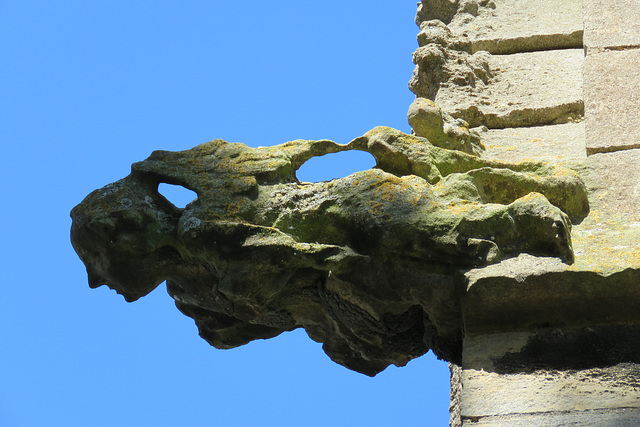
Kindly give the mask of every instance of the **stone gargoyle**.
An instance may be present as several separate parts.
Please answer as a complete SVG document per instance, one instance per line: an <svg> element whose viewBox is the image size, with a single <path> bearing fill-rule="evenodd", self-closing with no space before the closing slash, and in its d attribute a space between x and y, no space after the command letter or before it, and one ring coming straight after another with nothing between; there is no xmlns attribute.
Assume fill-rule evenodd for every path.
<svg viewBox="0 0 640 427"><path fill-rule="evenodd" d="M478 156L433 145L425 138L411 135L380 126L344 145L327 140L298 140L271 147L251 148L243 144L214 140L181 152L156 151L146 160L133 164L131 175L91 193L72 212L71 238L74 248L86 266L91 288L106 284L132 302L165 282L180 311L196 320L200 335L214 347L226 349L302 327L337 364L373 376L391 364L400 366L432 349L438 357L459 363L461 356L460 300L461 271L493 263L522 252L557 257L570 264L573 259L570 235L571 219L585 217L588 207L584 184L574 172L554 166L530 163L509 164L486 160ZM377 161L375 168L326 182L308 183L297 181L296 170L311 157L347 150L361 150L371 153ZM158 193L159 183L179 184L197 193L197 198L181 210Z"/></svg>

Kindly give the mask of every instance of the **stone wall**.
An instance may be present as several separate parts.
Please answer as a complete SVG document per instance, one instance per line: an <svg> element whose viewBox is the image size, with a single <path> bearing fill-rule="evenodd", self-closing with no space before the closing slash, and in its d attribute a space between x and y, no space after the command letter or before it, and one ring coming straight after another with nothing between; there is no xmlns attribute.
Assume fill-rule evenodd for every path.
<svg viewBox="0 0 640 427"><path fill-rule="evenodd" d="M462 297L464 340L461 366L452 365L451 426L476 426L637 425L640 421L640 253L637 246L640 228L640 178L638 170L640 140L635 130L640 124L640 3L632 0L548 0L532 2L513 0L476 1L422 0L415 20L420 27L419 47L413 57L417 67L409 86L417 96L432 99L451 115L479 128L486 149L482 157L504 161L536 160L567 166L579 172L589 190L590 214L573 224L572 234L575 262L569 266L555 259L523 255L466 273L466 288Z"/></svg>

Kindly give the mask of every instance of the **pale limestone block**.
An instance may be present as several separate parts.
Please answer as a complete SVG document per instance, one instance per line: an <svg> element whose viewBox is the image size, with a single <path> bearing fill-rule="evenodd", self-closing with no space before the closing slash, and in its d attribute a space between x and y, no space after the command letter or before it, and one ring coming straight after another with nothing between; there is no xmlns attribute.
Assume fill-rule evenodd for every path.
<svg viewBox="0 0 640 427"><path fill-rule="evenodd" d="M591 154L601 152L606 152L629 148L640 148L640 135L638 131L640 124L640 49L623 51L610 51L591 54L586 57L584 67L584 75L587 152Z"/></svg>
<svg viewBox="0 0 640 427"><path fill-rule="evenodd" d="M640 46L640 2L636 0L583 0L584 18L584 45L589 49L598 49L635 46Z"/></svg>
<svg viewBox="0 0 640 427"><path fill-rule="evenodd" d="M584 121L576 123L570 123L555 125L498 129L491 129L480 134L486 149L483 153L483 157L494 160L514 162L527 161L538 161L567 163L571 164L585 160L586 156Z"/></svg>
<svg viewBox="0 0 640 427"><path fill-rule="evenodd" d="M474 7L474 1L463 4L449 25L454 34L468 37L472 52L483 50L493 53L502 54L541 50L575 48L582 48L582 36L583 30L581 2L573 0L494 0L487 2L479 2Z"/></svg>

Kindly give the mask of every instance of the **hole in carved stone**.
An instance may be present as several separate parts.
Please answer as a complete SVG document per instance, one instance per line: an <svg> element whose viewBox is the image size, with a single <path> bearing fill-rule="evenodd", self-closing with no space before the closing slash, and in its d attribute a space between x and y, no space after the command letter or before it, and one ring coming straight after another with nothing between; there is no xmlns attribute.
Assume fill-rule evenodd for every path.
<svg viewBox="0 0 640 427"><path fill-rule="evenodd" d="M158 192L174 205L179 208L183 208L189 203L197 198L197 193L184 187L180 185L176 185L164 183L160 183L158 187Z"/></svg>
<svg viewBox="0 0 640 427"><path fill-rule="evenodd" d="M318 182L331 180L337 178L342 178L354 173L372 168L376 163L375 158L369 153L355 150L336 153L332 153L312 158L306 162L297 170L296 175L297 179L302 182Z"/></svg>

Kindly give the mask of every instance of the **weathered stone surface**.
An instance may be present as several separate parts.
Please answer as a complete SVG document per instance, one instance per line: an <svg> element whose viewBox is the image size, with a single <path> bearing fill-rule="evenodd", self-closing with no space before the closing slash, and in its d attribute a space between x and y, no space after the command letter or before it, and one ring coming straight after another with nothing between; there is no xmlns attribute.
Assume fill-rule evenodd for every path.
<svg viewBox="0 0 640 427"><path fill-rule="evenodd" d="M572 239L577 258L571 269L608 275L629 268L640 268L640 255L637 250L637 243L640 238L640 172L636 165L640 163L640 150L635 149L595 154L587 157L584 148L584 122L579 123L540 127L491 130L482 134L487 148L481 156L500 161L546 161L570 167L578 171L587 186L590 202L590 214L578 224L573 224Z"/></svg>
<svg viewBox="0 0 640 427"><path fill-rule="evenodd" d="M427 98L432 100L436 97L441 85L451 82L461 86L467 85L473 87L477 84L487 84L492 75L489 66L490 54L486 52L479 52L472 54L466 51L466 46L460 44L459 38L455 37L447 26L439 20L422 22L421 30L418 36L419 48L413 53L413 61L416 65L413 75L409 83L409 88L419 97Z"/></svg>
<svg viewBox="0 0 640 427"><path fill-rule="evenodd" d="M555 49L581 48L583 29L581 3L571 0L540 0L535 2L523 0L421 0L415 22L420 26L424 21L439 20L447 24L453 34L469 53L473 53L484 50L494 54L507 54Z"/></svg>
<svg viewBox="0 0 640 427"><path fill-rule="evenodd" d="M446 24L447 24L453 19L459 8L459 0L423 0L418 3L418 8L415 21L418 26L424 21L433 20L439 20Z"/></svg>
<svg viewBox="0 0 640 427"><path fill-rule="evenodd" d="M461 427L462 425L460 401L462 390L462 368L458 365L451 363L449 364L450 374L450 404L449 408L450 418L450 427Z"/></svg>
<svg viewBox="0 0 640 427"><path fill-rule="evenodd" d="M484 125L490 128L533 126L571 122L580 119L585 111L582 96L582 69L584 54L582 49L571 49L521 53L510 55L492 55L483 51L470 54L446 25L439 21L426 21L421 24L421 30L418 38L420 46L413 55L413 61L417 65L408 86L417 96L433 100L444 110L456 118L462 118L473 127Z"/></svg>
<svg viewBox="0 0 640 427"><path fill-rule="evenodd" d="M575 268L609 274L626 270L635 271L640 268L640 252L637 245L640 239L640 172L637 166L640 161L640 150L635 149L615 152L590 155L581 173L588 185L592 210L589 216L573 229L574 244L580 260Z"/></svg>
<svg viewBox="0 0 640 427"><path fill-rule="evenodd" d="M631 408L638 407L640 403L640 367L636 364L619 364L614 366L578 371L538 371L528 374L501 375L493 372L471 369L464 369L461 375L462 388L461 407L461 417L463 421L474 420L484 422L481 418L488 417L486 425L497 425L489 422L498 420L492 417L519 414L558 416L561 412L575 411L582 416L588 415L586 411L601 411L603 416L617 418L610 410L618 411L622 408ZM599 416L595 413L590 412L592 417ZM618 425L601 423L595 425ZM567 425L565 424L542 424L546 425ZM617 413L624 420L623 414ZM632 414L637 415L637 409Z"/></svg>
<svg viewBox="0 0 640 427"><path fill-rule="evenodd" d="M460 294L464 334L462 367L452 367L451 426L484 426L637 425L640 418L640 290L640 253L637 248L640 240L640 139L636 138L640 63L640 2L625 0L587 0L580 2L565 0L522 1L422 0L417 16L419 49L413 54L416 67L409 87L418 96L434 100L443 110L473 127L484 125L490 129L480 133L485 149L480 155L486 159L515 162L536 160L566 166L578 172L587 185L591 210L587 217L573 224L572 232L576 261L569 266L553 258L525 254L464 272L466 289ZM584 50L581 12L584 3Z"/></svg>
<svg viewBox="0 0 640 427"><path fill-rule="evenodd" d="M566 340L560 346L571 354L581 354L595 364L615 363L630 360L629 351L618 348L613 355L620 359L602 360L608 353L602 346L609 349L616 347L602 338L609 336L621 345L628 345L638 341L626 332L622 334L593 326L604 323L614 325L636 324L640 322L640 292L637 287L640 277L640 258L637 243L640 239L640 213L637 208L640 202L640 176L636 166L640 160L640 150L629 150L618 152L593 155L584 161L580 169L590 194L591 212L585 220L573 226L572 232L576 261L568 268L553 259L523 255L494 265L467 272L468 285L462 308L467 336L473 336L501 332L533 330L544 327L559 328L572 327L574 332L565 332ZM584 367L584 363L561 352L555 344L546 343L550 356L545 360L556 369L566 368L553 361L554 356L574 365L569 367L575 369ZM589 354L575 343L587 341L595 345ZM580 332L586 326L591 326L591 335ZM503 342L514 344L517 340L503 337ZM536 361L530 360L526 365L534 367Z"/></svg>
<svg viewBox="0 0 640 427"><path fill-rule="evenodd" d="M484 125L490 128L499 128L533 126L570 122L582 118L584 111L581 82L582 66L584 59L583 50L570 50L535 52L501 56L486 56L490 78L485 81L476 78L473 85L461 80L450 79L442 83L434 101L454 117L464 119L473 127Z"/></svg>
<svg viewBox="0 0 640 427"><path fill-rule="evenodd" d="M586 252L576 258L576 263L567 269L550 258L536 257L524 255L491 266L467 272L468 286L463 305L466 334L481 334L512 331L568 325L579 327L598 323L605 319L611 323L639 322L640 293L636 285L640 279L640 271L630 266L617 272L611 272L612 268L606 264L606 259L614 259L604 249L598 263L590 257L597 259L598 246L580 249ZM596 267L607 269L603 272L597 272Z"/></svg>
<svg viewBox="0 0 640 427"><path fill-rule="evenodd" d="M621 222L630 225L640 220L640 176L640 170L637 166L640 162L640 149L630 149L616 152L600 153L589 156L581 173L588 183L591 201L594 207L592 214L587 219L592 218L594 222L599 223L604 227L608 227L608 220L612 220L615 229Z"/></svg>
<svg viewBox="0 0 640 427"><path fill-rule="evenodd" d="M640 47L640 3L636 0L583 0L584 18L584 45L588 50L613 49L619 48Z"/></svg>
<svg viewBox="0 0 640 427"><path fill-rule="evenodd" d="M469 123L471 127L484 126L491 128L526 127L579 121L584 116L584 103L582 99L582 66L583 62L581 8L579 3L566 0L545 0L542 5L538 2L513 1L425 0L420 6L416 21L420 27L418 38L419 47L412 56L416 66L408 87L419 97L433 100L446 112Z"/></svg>
<svg viewBox="0 0 640 427"><path fill-rule="evenodd" d="M593 323L584 327L540 327L521 331L488 333L480 335L468 334L464 339L463 368L505 374L530 373L559 370L564 371L611 367L623 363L629 364L640 363L640 326L633 324L611 322L605 325Z"/></svg>
<svg viewBox="0 0 640 427"><path fill-rule="evenodd" d="M585 134L585 122L569 123L556 125L497 129L491 129L486 132L481 132L481 138L486 148L481 155L489 159L512 162L530 161L553 162L571 166L582 169L581 165L586 159Z"/></svg>
<svg viewBox="0 0 640 427"><path fill-rule="evenodd" d="M640 101L640 49L624 51L614 51L590 54L586 57L584 66L586 125L587 149L589 154L632 148L640 148L640 137L637 132L637 128L640 121L638 117L638 108Z"/></svg>
<svg viewBox="0 0 640 427"><path fill-rule="evenodd" d="M469 129L469 124L460 119L455 119L445 112L432 101L424 98L417 98L411 105L408 112L408 121L414 132L418 136L427 138L434 145L443 148L461 151L470 154L478 155L485 149L480 139L479 131L476 129Z"/></svg>
<svg viewBox="0 0 640 427"><path fill-rule="evenodd" d="M312 339L323 342L325 350L334 361L371 376L392 364L401 365L431 349L440 357L459 363L461 342L460 311L456 295L460 288L460 269L489 264L522 252L556 257L570 263L573 259L569 217L580 220L589 211L584 185L573 171L534 163L506 164L431 145L426 138L413 137L389 128L377 128L343 146L329 141L296 141L273 147L251 148L216 140L182 152L154 152L147 160L133 165L129 176L92 193L73 210L72 244L87 267L90 286L108 285L132 301L150 292L164 280L179 309L196 320L201 336L217 348L231 348L259 338L269 338L287 330L304 327ZM376 158L377 168L332 181L312 184L297 182L294 172L310 157L351 149L368 151ZM199 197L184 209L177 209L156 191L161 182L182 185L196 192Z"/></svg>
<svg viewBox="0 0 640 427"><path fill-rule="evenodd" d="M625 424L631 418L620 411L624 406L637 407L640 402L640 389L628 390L613 381L598 382L599 391L575 389L568 383L553 383L554 379L571 373L581 385L583 376L592 376L591 368L610 369L622 363L640 363L640 292L637 285L640 281L640 255L636 246L640 236L639 186L640 178L636 165L640 162L640 149L592 155L582 160L571 155L573 149L567 144L567 155L553 157L578 168L587 185L591 209L589 216L573 227L572 232L576 261L569 268L551 258L523 255L489 266L466 272L467 288L461 305L465 331L463 366L466 380L461 388L474 395L457 396L460 402L481 401L488 406L500 401L509 412L482 416L468 412L469 417L462 424L476 422L480 425L496 425L520 422L524 425L557 425L573 420L579 423L587 416L583 409L610 408L603 412L590 414L598 421L592 425ZM530 149L520 148L520 154L514 157L507 150L497 151L497 159L540 159L544 154L536 154L536 143ZM577 397L562 408L553 407L554 399L566 399L553 393L558 389ZM544 388L530 378L545 372L551 385ZM595 396L588 408L583 401L584 396ZM488 143L484 156L492 152L494 146ZM497 384L504 388L495 393L491 387ZM571 415L562 416L559 411L571 411ZM559 143L552 149L559 150L565 144ZM534 410L519 403L538 406ZM548 412L545 417L535 412Z"/></svg>

